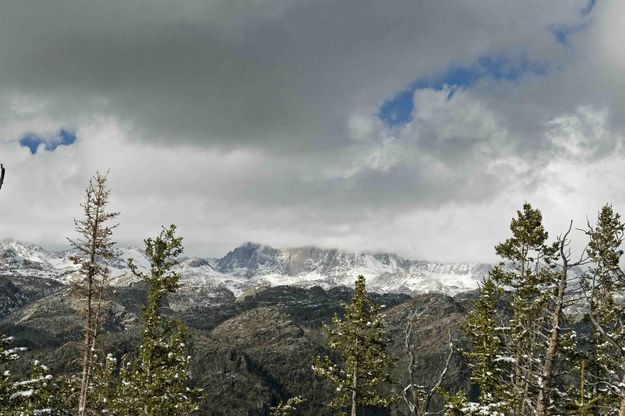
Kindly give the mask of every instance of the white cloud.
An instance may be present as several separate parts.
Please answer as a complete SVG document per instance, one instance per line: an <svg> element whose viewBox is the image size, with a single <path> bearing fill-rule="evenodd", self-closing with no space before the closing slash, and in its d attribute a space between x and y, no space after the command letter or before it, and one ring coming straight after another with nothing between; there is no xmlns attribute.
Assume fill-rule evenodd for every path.
<svg viewBox="0 0 625 416"><path fill-rule="evenodd" d="M7 63L0 72L0 159L7 167L7 179L0 195L0 234L59 247L72 232L72 218L78 214L84 186L94 171L111 169L112 208L122 212L116 238L125 244L138 244L162 224L177 223L191 254L220 255L237 243L252 240L278 245L318 244L358 250L393 250L409 256L436 259L493 260L492 246L507 235L509 220L526 199L542 209L553 234L563 231L571 217L582 226L586 215L592 216L608 200L625 209L622 142L625 128L622 33L620 2L599 2L589 18L589 26L571 36L569 48L558 44L549 31L550 23L577 23L583 2L490 2L484 3L430 2L346 3L288 2L258 1L249 9L234 2L192 3L183 7L159 1L147 15L137 2L114 2L92 9L66 1L48 15L40 17L21 2L10 2L0 21L0 59ZM416 90L413 120L402 128L387 131L376 117L376 107L417 78L500 51L524 52L533 60L550 63L548 73L510 82L485 79L466 90ZM28 130L39 134L64 127L76 128L77 143L32 156L15 141ZM111 18L115 6L125 10L117 20ZM72 18L82 10L84 21Z"/></svg>

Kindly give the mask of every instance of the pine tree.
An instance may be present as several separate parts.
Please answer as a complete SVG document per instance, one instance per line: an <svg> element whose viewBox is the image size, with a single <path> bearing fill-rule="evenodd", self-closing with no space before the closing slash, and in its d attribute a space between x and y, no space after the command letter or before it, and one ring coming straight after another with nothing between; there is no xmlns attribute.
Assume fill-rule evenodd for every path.
<svg viewBox="0 0 625 416"><path fill-rule="evenodd" d="M103 299L109 271L107 264L115 255L113 247L115 243L111 240L112 232L116 225L110 226L106 225L118 216L118 212L107 212L110 192L107 187L107 174L103 175L98 172L89 182L85 192L85 200L81 205L84 217L79 220L74 220L76 232L81 236L76 240L68 239L71 245L78 253L70 258L79 267L81 279L75 283L72 289L75 296L80 300L85 321L84 326L84 339L82 349L82 366L78 410L78 415L83 416L87 415L88 397L92 375L93 359L98 332L103 314Z"/></svg>
<svg viewBox="0 0 625 416"><path fill-rule="evenodd" d="M479 403L471 403L459 396L451 399L470 414L502 414L547 416L552 411L558 411L554 405L555 394L565 394L554 390L556 373L556 361L562 359L563 350L571 348L573 333L562 330L562 321L569 294L568 285L570 269L584 263L584 257L572 263L568 237L572 227L554 243L548 243L548 234L543 225L541 212L525 202L523 208L511 222L511 237L495 247L497 254L503 259L501 265L494 268L483 282L480 296L474 304L474 309L469 316L464 329L472 342L472 349L465 354L472 369L472 379L480 388ZM498 298L502 301L506 314L496 323ZM448 410L462 413L456 406L449 405ZM558 399L562 408L565 400ZM510 293L503 297L504 289Z"/></svg>
<svg viewBox="0 0 625 416"><path fill-rule="evenodd" d="M168 229L164 228L158 237L145 240L145 253L150 262L150 273L143 273L130 259L129 266L134 275L144 280L148 285L148 299L143 312L144 324L138 356L133 360L124 360L117 376L117 361L110 354L99 370L96 382L100 392L99 400L101 409L109 414L124 416L177 416L190 415L199 409L198 403L201 396L200 390L187 387L190 376L190 357L187 353L187 332L182 322L163 316L161 312L165 298L179 288L179 276L173 269L177 262L176 258L182 253L182 238L175 236L175 226L171 225Z"/></svg>
<svg viewBox="0 0 625 416"><path fill-rule="evenodd" d="M497 311L497 304L503 293L502 289L495 284L492 279L487 278L482 282L479 298L474 301L473 308L466 321L463 329L471 341L473 349L464 353L472 370L471 381L480 387L479 403L481 407L505 414L510 411L511 397L505 387L507 376L511 370L511 360L501 356L502 345L500 324L496 321Z"/></svg>
<svg viewBox="0 0 625 416"><path fill-rule="evenodd" d="M294 397L290 398L285 402L281 402L275 407L270 407L270 416L292 416L297 409L296 405L297 406L305 401L299 396Z"/></svg>
<svg viewBox="0 0 625 416"><path fill-rule="evenodd" d="M0 414L4 416L19 416L46 415L61 416L71 414L66 409L66 395L64 389L65 385L52 377L47 366L35 361L32 366L30 376L24 379L14 376L11 370L12 364L20 358L20 352L27 350L22 347L11 347L12 338L0 334Z"/></svg>
<svg viewBox="0 0 625 416"><path fill-rule="evenodd" d="M625 224L611 206L605 205L599 213L596 227L588 227L587 233L590 238L587 250L592 266L582 282L589 301L589 316L600 342L596 344L595 356L591 368L595 370L593 376L595 385L601 394L600 403L603 407L618 409L619 416L625 416L625 323L622 318L625 314L625 305L620 297L625 290L625 274L619 266L623 251L621 247L625 230ZM609 411L607 414L616 414Z"/></svg>
<svg viewBox="0 0 625 416"><path fill-rule="evenodd" d="M503 294L503 290L489 276L482 281L480 288L480 296L472 302L473 308L469 314L462 328L471 343L471 350L462 351L471 369L471 381L479 387L479 396L477 402L469 402L465 391L460 391L454 395L443 393L445 401L445 416L454 416L485 415L494 416L503 416L513 413L514 397L506 387L509 383L509 375L512 370L513 359L503 356L502 329L498 319L498 303ZM502 271L495 269L491 274L496 274Z"/></svg>
<svg viewBox="0 0 625 416"><path fill-rule="evenodd" d="M512 313L502 350L502 359L509 360L514 366L509 382L508 390L515 399L514 414L523 415L535 411L538 406L540 391L544 385L541 379L547 346L542 342L545 335L545 327L549 329L554 288L557 284L559 275L555 270L555 262L558 257L558 243L548 244L548 234L542 223L542 215L538 209L534 209L529 203L524 203L522 211L517 211L517 218L512 219L510 228L513 236L495 247L496 252L505 263L506 268L500 267L493 270L491 277L498 286L510 288L510 308Z"/></svg>
<svg viewBox="0 0 625 416"><path fill-rule="evenodd" d="M386 352L387 340L378 306L366 294L364 276L358 276L355 285L355 292L351 303L342 305L344 319L334 316L331 327L325 324L323 330L327 336L329 349L337 353L342 360L336 364L328 357L318 358L313 367L314 373L329 380L336 387L337 395L329 405L334 408L351 408L351 416L356 416L358 408L369 406L389 407L397 398L389 394L383 394L378 390L381 384L389 381L388 369L394 361Z"/></svg>

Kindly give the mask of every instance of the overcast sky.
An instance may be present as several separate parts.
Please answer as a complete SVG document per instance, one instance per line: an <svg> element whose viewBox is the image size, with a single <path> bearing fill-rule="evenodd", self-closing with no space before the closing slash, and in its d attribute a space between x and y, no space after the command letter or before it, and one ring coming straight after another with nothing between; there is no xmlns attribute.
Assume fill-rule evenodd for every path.
<svg viewBox="0 0 625 416"><path fill-rule="evenodd" d="M580 228L608 201L625 213L625 47L625 1L591 1L301 0L75 1L3 0L0 4L0 159L8 170L0 195L0 235L63 249L66 236L71 236L86 182L95 172L110 169L111 209L121 211L115 239L123 245L137 244L166 224L177 223L189 255L218 256L247 240L279 247L309 245L357 250L390 251L418 259L494 261L493 245L507 237L510 219L525 200L542 210L552 237L564 231L572 218Z"/></svg>

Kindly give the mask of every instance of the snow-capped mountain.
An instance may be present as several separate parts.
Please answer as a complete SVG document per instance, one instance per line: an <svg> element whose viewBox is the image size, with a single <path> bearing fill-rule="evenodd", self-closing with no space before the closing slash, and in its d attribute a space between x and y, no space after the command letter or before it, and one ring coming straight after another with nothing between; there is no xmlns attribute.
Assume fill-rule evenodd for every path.
<svg viewBox="0 0 625 416"><path fill-rule="evenodd" d="M209 299L211 294L223 295L226 290L237 296L248 290L261 286L287 285L308 287L317 286L328 288L336 286L352 286L357 275L364 275L367 279L368 289L372 291L409 293L438 292L452 294L475 289L480 279L489 272L491 265L478 263L444 263L410 260L391 253L357 253L313 247L305 247L280 249L253 243L246 243L218 259L184 258L177 267L182 285L181 295L188 291L203 292ZM50 252L38 246L13 240L5 240L0 243L0 274L47 278L66 283L76 276L76 267L70 260L70 252ZM133 258L138 266L145 268L148 263L140 249L134 248L120 248L118 258L110 264L112 285L125 286L138 280L129 271L126 265L128 258Z"/></svg>
<svg viewBox="0 0 625 416"><path fill-rule="evenodd" d="M8 239L0 242L0 273L7 275L15 275L35 277L51 278L57 280L65 280L64 277L73 272L75 268L69 257L69 252L50 252L36 245Z"/></svg>
<svg viewBox="0 0 625 416"><path fill-rule="evenodd" d="M441 263L410 260L391 253L358 253L312 247L304 247L279 249L252 243L247 243L231 251L214 263L215 269L221 273L251 280L257 284L311 286L331 287L340 285L351 286L358 275L366 276L369 290L380 292L433 292L455 293L475 289L480 279L488 273L492 265L477 263Z"/></svg>

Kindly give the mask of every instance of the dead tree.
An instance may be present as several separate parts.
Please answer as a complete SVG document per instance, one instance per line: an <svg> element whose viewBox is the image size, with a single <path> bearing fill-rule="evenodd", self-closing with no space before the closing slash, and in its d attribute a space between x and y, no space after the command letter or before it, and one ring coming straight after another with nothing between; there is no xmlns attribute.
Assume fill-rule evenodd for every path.
<svg viewBox="0 0 625 416"><path fill-rule="evenodd" d="M416 385L415 374L418 363L417 362L414 341L415 334L414 325L414 321L424 314L422 310L414 310L408 315L404 332L404 350L408 357L408 363L407 370L409 383L402 391L403 398L409 409L411 416L422 416L427 414L432 399L434 395L439 389L447 374L454 350L450 332L448 332L449 341L448 343L449 349L443 369L439 374L437 380L434 384L429 386Z"/></svg>
<svg viewBox="0 0 625 416"><path fill-rule="evenodd" d="M5 174L5 169L3 165L4 164L0 164L0 189L1 189L4 182Z"/></svg>
<svg viewBox="0 0 625 416"><path fill-rule="evenodd" d="M569 235L572 229L573 222L571 220L568 230L558 241L558 249L562 263L558 278L554 300L554 308L551 314L551 325L549 332L545 356L540 373L540 380L536 411L536 416L545 416L549 414L549 402L554 376L554 365L558 351L561 339L561 328L563 313L566 306L566 301L568 279L570 278L569 273L572 268L586 264L587 260L583 253L579 260L575 262L571 262L571 256Z"/></svg>
<svg viewBox="0 0 625 416"><path fill-rule="evenodd" d="M84 340L81 355L82 364L81 383L79 399L78 415L83 416L87 414L88 393L92 374L93 358L98 330L101 324L103 298L109 270L107 265L114 256L114 243L111 239L112 231L117 225L106 226L108 222L114 219L119 213L106 211L110 192L107 187L107 174L102 175L98 172L89 182L85 192L85 200L81 205L83 212L83 218L79 220L74 220L75 230L80 237L75 240L67 238L76 253L70 259L79 266L80 278L73 286L73 294L78 297L81 304L81 311L84 315Z"/></svg>

